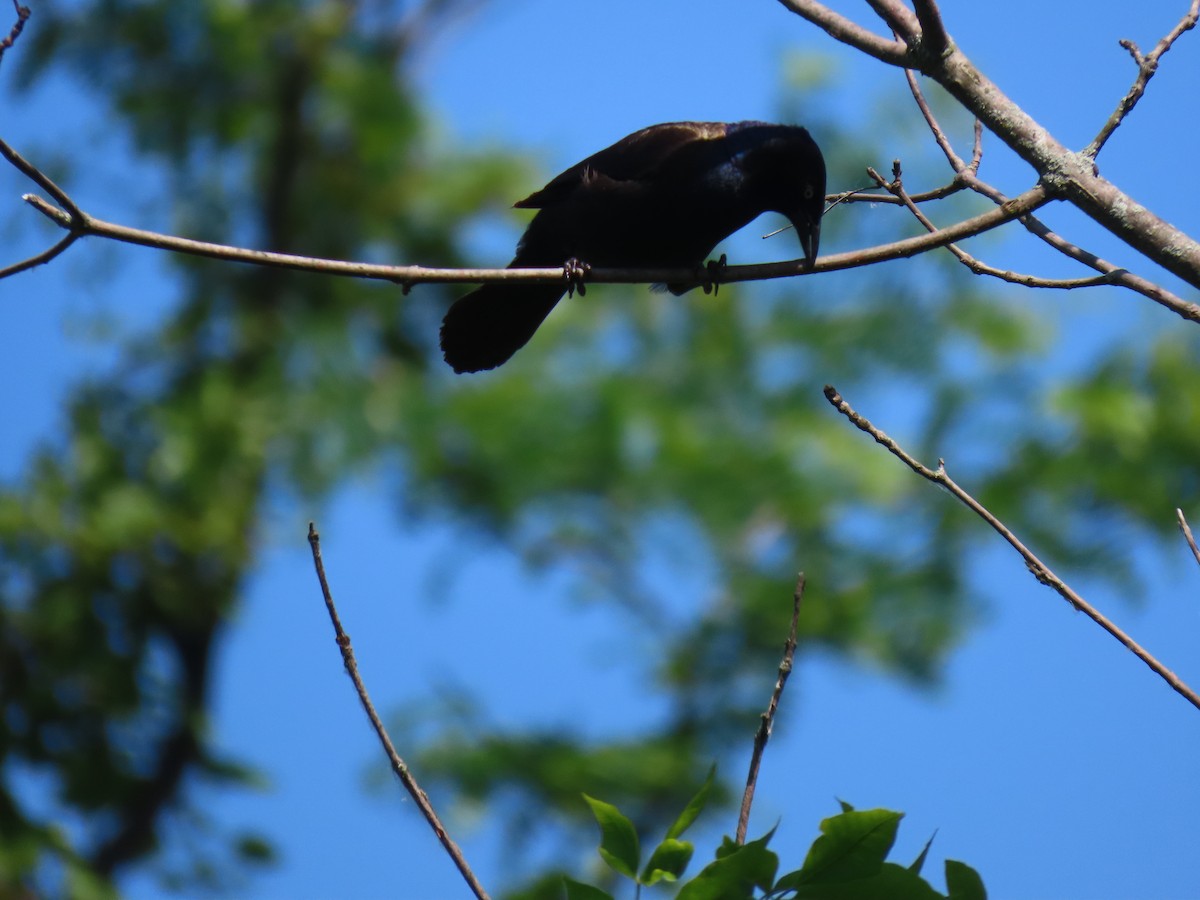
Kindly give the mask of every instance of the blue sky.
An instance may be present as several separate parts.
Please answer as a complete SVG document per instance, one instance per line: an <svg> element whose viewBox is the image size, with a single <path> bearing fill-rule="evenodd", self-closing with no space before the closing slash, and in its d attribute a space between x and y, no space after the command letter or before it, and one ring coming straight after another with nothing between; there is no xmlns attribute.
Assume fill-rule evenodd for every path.
<svg viewBox="0 0 1200 900"><path fill-rule="evenodd" d="M950 660L941 689L926 693L828 656L806 655L796 670L761 774L752 833L782 821L773 846L796 861L839 797L861 807L886 806L907 812L896 855L910 860L937 829L928 872L936 878L947 855L978 867L993 898L1200 897L1195 861L1199 715L1118 645L1027 574L1019 559L999 545L981 555L974 578L989 613ZM533 153L548 176L639 126L665 120L775 118L782 56L797 51L825 56L841 78L829 103L858 128L881 90L902 84L900 73L841 47L770 0L612 0L604 5L509 0L489 6L429 48L418 69L420 83L447 140L494 142ZM257 897L457 897L466 891L411 803L397 791L366 792L363 774L379 752L344 675L313 579L303 531L308 512L292 509L268 523L269 550L248 589L247 603L221 653L214 734L220 747L271 772L269 791L219 796L204 808L223 825L254 825L278 838L283 863L247 891ZM326 560L363 672L381 709L426 699L448 684L479 689L494 722L573 722L586 731L626 727L656 714L639 701L638 674L604 663L624 627L595 608L560 603L560 576L530 576L507 552L482 546L467 557L449 555L456 536L450 529L416 532L398 527L369 483L348 488L320 516ZM1185 12L1185 0L987 4L944 0L943 12L955 40L1008 94L1070 146L1086 145L1135 75L1118 38L1131 37L1147 51ZM146 249L88 243L48 268L0 283L0 323L10 337L0 372L10 390L0 444L0 474L11 478L35 441L55 437L58 399L74 380L112 361L71 322L102 313L120 330L145 326L172 302L165 261ZM1146 97L1100 157L1102 174L1194 236L1200 229L1191 165L1200 155L1194 86L1200 82L1200 35L1192 33L1167 55ZM1075 583L1080 591L1192 683L1200 683L1200 575L1181 540L1176 555L1147 569L1146 606L1135 607L1104 581ZM56 81L17 98L9 68L0 69L0 133L21 149L103 133L97 109L81 86ZM1071 326L1055 337L1051 354L1071 355L1079 342L1138 339L1140 329L1187 328L1130 293L1080 291L1037 295ZM119 146L63 179L86 209L149 229L165 227L171 213L153 207L154 185L139 184ZM12 259L40 248L49 233L16 198L30 187L7 170L0 174L0 234ZM1052 209L1043 218L1088 248L1195 298L1070 210ZM496 838L475 811L453 811L450 822L485 883L500 884ZM1062 276L1076 271L1017 234L989 249L993 263ZM981 173L1010 194L1030 185L1029 170L991 139ZM449 558L462 565L447 605L426 601L432 567ZM130 897L158 897L151 881L132 879ZM873 25L865 4L841 2L838 9ZM708 838L734 827L730 818L709 823ZM881 134L879 170L894 156ZM513 628L512 605L522 608L522 627ZM870 412L871 397L851 398Z"/></svg>

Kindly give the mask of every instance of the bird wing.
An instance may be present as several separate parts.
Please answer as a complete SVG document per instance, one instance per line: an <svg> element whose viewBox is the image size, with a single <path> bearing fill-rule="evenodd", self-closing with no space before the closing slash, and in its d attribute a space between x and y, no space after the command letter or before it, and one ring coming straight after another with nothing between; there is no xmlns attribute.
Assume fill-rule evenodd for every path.
<svg viewBox="0 0 1200 900"><path fill-rule="evenodd" d="M595 185L599 182L617 183L646 180L670 158L684 148L699 142L724 139L727 132L726 123L676 122L651 126L630 135L576 164L551 180L545 187L516 203L514 207L539 209L560 202L582 185Z"/></svg>

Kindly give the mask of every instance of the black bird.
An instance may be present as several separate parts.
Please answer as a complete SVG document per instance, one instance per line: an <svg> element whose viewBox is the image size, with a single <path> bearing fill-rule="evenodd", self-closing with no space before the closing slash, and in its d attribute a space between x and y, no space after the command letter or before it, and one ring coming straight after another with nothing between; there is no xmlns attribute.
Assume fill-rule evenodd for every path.
<svg viewBox="0 0 1200 900"><path fill-rule="evenodd" d="M537 192L513 205L538 210L523 236L510 267L549 267L581 264L600 267L698 267L720 241L768 210L784 214L795 228L806 260L810 265L817 256L826 179L823 155L807 131L801 127L751 121L734 123L677 122L654 125L634 133L566 170ZM565 292L566 284L487 284L455 301L442 322L440 338L445 361L458 373L491 369L505 362L526 343ZM670 285L676 294L698 285Z"/></svg>

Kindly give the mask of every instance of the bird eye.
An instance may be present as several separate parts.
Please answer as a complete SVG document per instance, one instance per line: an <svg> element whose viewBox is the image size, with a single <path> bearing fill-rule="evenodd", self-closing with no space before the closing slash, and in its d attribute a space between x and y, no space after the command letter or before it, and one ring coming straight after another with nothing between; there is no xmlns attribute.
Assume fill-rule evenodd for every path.
<svg viewBox="0 0 1200 900"><path fill-rule="evenodd" d="M804 199L809 200L813 198L814 194L814 190L812 185L806 185L803 192Z"/></svg>

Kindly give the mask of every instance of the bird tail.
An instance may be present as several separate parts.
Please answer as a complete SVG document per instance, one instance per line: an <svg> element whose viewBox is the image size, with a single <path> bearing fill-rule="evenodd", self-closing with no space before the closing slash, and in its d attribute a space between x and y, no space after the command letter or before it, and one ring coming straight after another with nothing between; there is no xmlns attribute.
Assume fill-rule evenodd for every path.
<svg viewBox="0 0 1200 900"><path fill-rule="evenodd" d="M457 300L448 311L441 326L440 343L445 361L457 372L476 372L494 368L505 362L518 350L526 344L565 292L563 288L553 284L496 284L485 285Z"/></svg>

